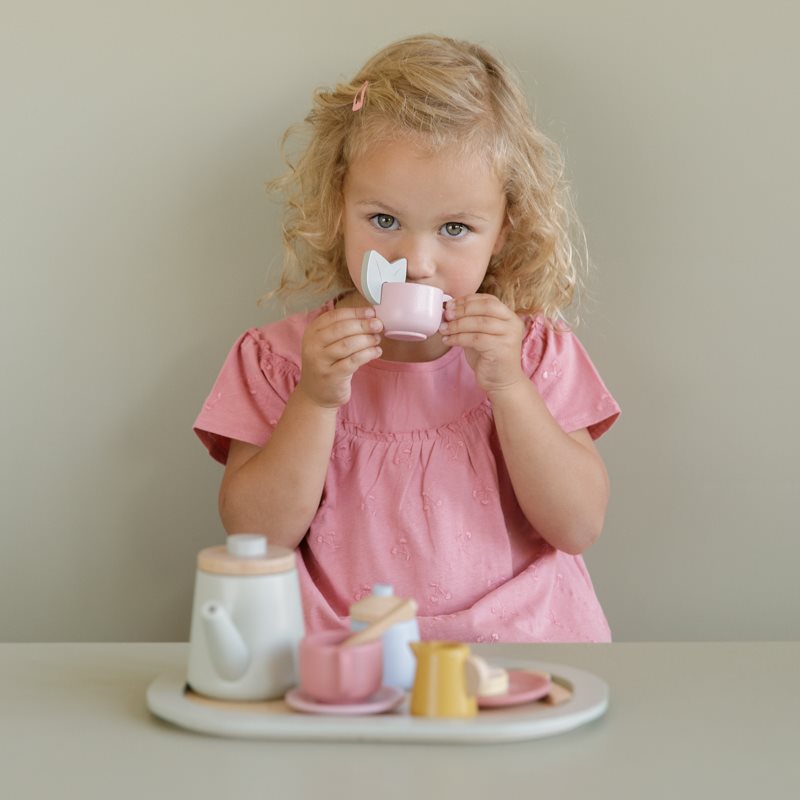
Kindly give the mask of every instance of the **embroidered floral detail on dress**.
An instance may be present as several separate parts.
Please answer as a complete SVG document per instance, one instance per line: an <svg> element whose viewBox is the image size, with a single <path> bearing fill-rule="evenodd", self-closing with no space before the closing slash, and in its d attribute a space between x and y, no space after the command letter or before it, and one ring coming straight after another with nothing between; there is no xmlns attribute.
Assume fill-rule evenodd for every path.
<svg viewBox="0 0 800 800"><path fill-rule="evenodd" d="M220 391L218 391L209 396L204 406L205 410L212 410L219 402L222 398L224 394Z"/></svg>
<svg viewBox="0 0 800 800"><path fill-rule="evenodd" d="M353 460L352 455L351 443L347 441L345 441L335 444L332 450L331 459L335 459L339 463L346 467L350 466Z"/></svg>
<svg viewBox="0 0 800 800"><path fill-rule="evenodd" d="M362 584L360 588L353 594L354 599L356 602L369 595L371 595L372 591L372 587L366 584Z"/></svg>
<svg viewBox="0 0 800 800"><path fill-rule="evenodd" d="M326 546L335 551L339 550L341 546L336 541L336 532L333 530L322 533L318 533L316 536L316 541L318 544Z"/></svg>
<svg viewBox="0 0 800 800"><path fill-rule="evenodd" d="M399 538L390 551L393 556L401 558L406 561L410 561L411 557L410 551L408 547L408 542L406 538Z"/></svg>
<svg viewBox="0 0 800 800"><path fill-rule="evenodd" d="M506 578L502 576L498 577L490 577L486 579L486 589L491 590L496 587L499 586L505 582Z"/></svg>
<svg viewBox="0 0 800 800"><path fill-rule="evenodd" d="M456 535L456 538L460 551L463 552L468 548L471 542L472 538L472 534L470 531L466 530Z"/></svg>
<svg viewBox="0 0 800 800"><path fill-rule="evenodd" d="M606 405L610 398L607 393L603 393L595 407L597 411L602 411Z"/></svg>
<svg viewBox="0 0 800 800"><path fill-rule="evenodd" d="M443 502L441 499L435 500L427 493L423 492L422 496L423 500L423 511L427 512L432 510L442 508Z"/></svg>
<svg viewBox="0 0 800 800"><path fill-rule="evenodd" d="M545 370L543 373L543 378L546 379L555 378L559 378L563 375L563 371L561 370L557 360L553 360L550 366L549 370Z"/></svg>
<svg viewBox="0 0 800 800"><path fill-rule="evenodd" d="M480 502L481 505L489 505L491 501L494 490L489 487L481 486L481 487L474 489L472 493L473 498Z"/></svg>
<svg viewBox="0 0 800 800"><path fill-rule="evenodd" d="M466 451L465 441L461 440L455 441L450 440L445 446L450 461L458 461L464 458Z"/></svg>
<svg viewBox="0 0 800 800"><path fill-rule="evenodd" d="M443 600L448 600L452 599L452 594L438 583L432 583L428 585L433 589L433 593L430 595L429 599L431 603L437 603Z"/></svg>
<svg viewBox="0 0 800 800"><path fill-rule="evenodd" d="M370 494L365 497L360 506L361 511L368 513L374 516L378 513L377 512L374 507L375 499L375 495Z"/></svg>
<svg viewBox="0 0 800 800"><path fill-rule="evenodd" d="M407 445L405 446L398 446L392 459L393 464L398 465L410 464L411 456L413 451L412 447Z"/></svg>
<svg viewBox="0 0 800 800"><path fill-rule="evenodd" d="M492 642L494 643L498 642L500 638L497 633L492 633L488 637L481 634L476 637L476 643Z"/></svg>

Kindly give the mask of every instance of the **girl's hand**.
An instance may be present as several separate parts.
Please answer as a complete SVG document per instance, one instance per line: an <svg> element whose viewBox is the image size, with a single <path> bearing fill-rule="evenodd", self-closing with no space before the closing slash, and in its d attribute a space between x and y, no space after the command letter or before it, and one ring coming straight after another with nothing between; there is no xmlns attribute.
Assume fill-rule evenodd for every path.
<svg viewBox="0 0 800 800"><path fill-rule="evenodd" d="M381 355L380 335L383 325L376 317L373 307L337 308L322 314L308 326L303 337L302 352L301 377L297 388L319 407L336 408L349 401L351 390L351 378L358 368Z"/></svg>
<svg viewBox="0 0 800 800"><path fill-rule="evenodd" d="M527 380L521 366L520 356L524 325L521 319L495 296L487 294L475 294L450 300L445 306L444 321L439 329L444 343L449 346L460 346L464 349L467 362L474 371L479 385L487 393L505 389L521 380Z"/></svg>

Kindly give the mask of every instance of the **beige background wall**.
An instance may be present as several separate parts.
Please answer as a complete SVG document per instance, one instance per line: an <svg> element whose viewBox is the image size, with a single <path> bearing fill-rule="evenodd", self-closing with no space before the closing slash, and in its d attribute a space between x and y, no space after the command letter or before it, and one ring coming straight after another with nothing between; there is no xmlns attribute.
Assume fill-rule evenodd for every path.
<svg viewBox="0 0 800 800"><path fill-rule="evenodd" d="M797 251L800 118L797 88L800 15L792 2L495 0L491 3L415 0L392 4L298 0L291 2L26 2L5 0L0 28L0 256L2 268L2 509L0 561L0 640L178 640L187 638L196 551L223 538L215 507L220 471L190 434L191 423L232 341L244 328L274 318L275 310L256 307L279 249L279 213L262 184L280 170L277 142L284 127L304 116L312 88L348 76L378 47L407 34L428 30L478 40L518 67L543 127L564 146L597 270L581 334L625 414L601 446L615 486L605 534L587 557L617 639L797 639L800 628L797 435L797 327L793 320L800 279Z"/></svg>

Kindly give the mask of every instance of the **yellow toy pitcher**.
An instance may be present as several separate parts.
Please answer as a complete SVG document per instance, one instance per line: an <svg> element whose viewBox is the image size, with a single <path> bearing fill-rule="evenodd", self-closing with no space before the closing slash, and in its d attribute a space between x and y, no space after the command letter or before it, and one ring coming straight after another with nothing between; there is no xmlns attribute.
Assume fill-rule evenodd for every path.
<svg viewBox="0 0 800 800"><path fill-rule="evenodd" d="M477 694L480 679L468 646L462 643L438 641L423 641L409 643L417 659L416 673L410 701L410 711L413 716L462 718L474 716L477 712Z"/></svg>

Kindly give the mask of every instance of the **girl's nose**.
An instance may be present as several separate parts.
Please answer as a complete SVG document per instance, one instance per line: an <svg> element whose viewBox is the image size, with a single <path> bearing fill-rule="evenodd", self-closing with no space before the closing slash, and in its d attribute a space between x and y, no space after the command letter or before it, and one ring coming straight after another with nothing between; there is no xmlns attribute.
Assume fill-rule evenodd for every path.
<svg viewBox="0 0 800 800"><path fill-rule="evenodd" d="M429 247L417 244L406 251L405 256L408 262L407 267L407 279L413 281L429 278L434 276L436 271L434 254Z"/></svg>

